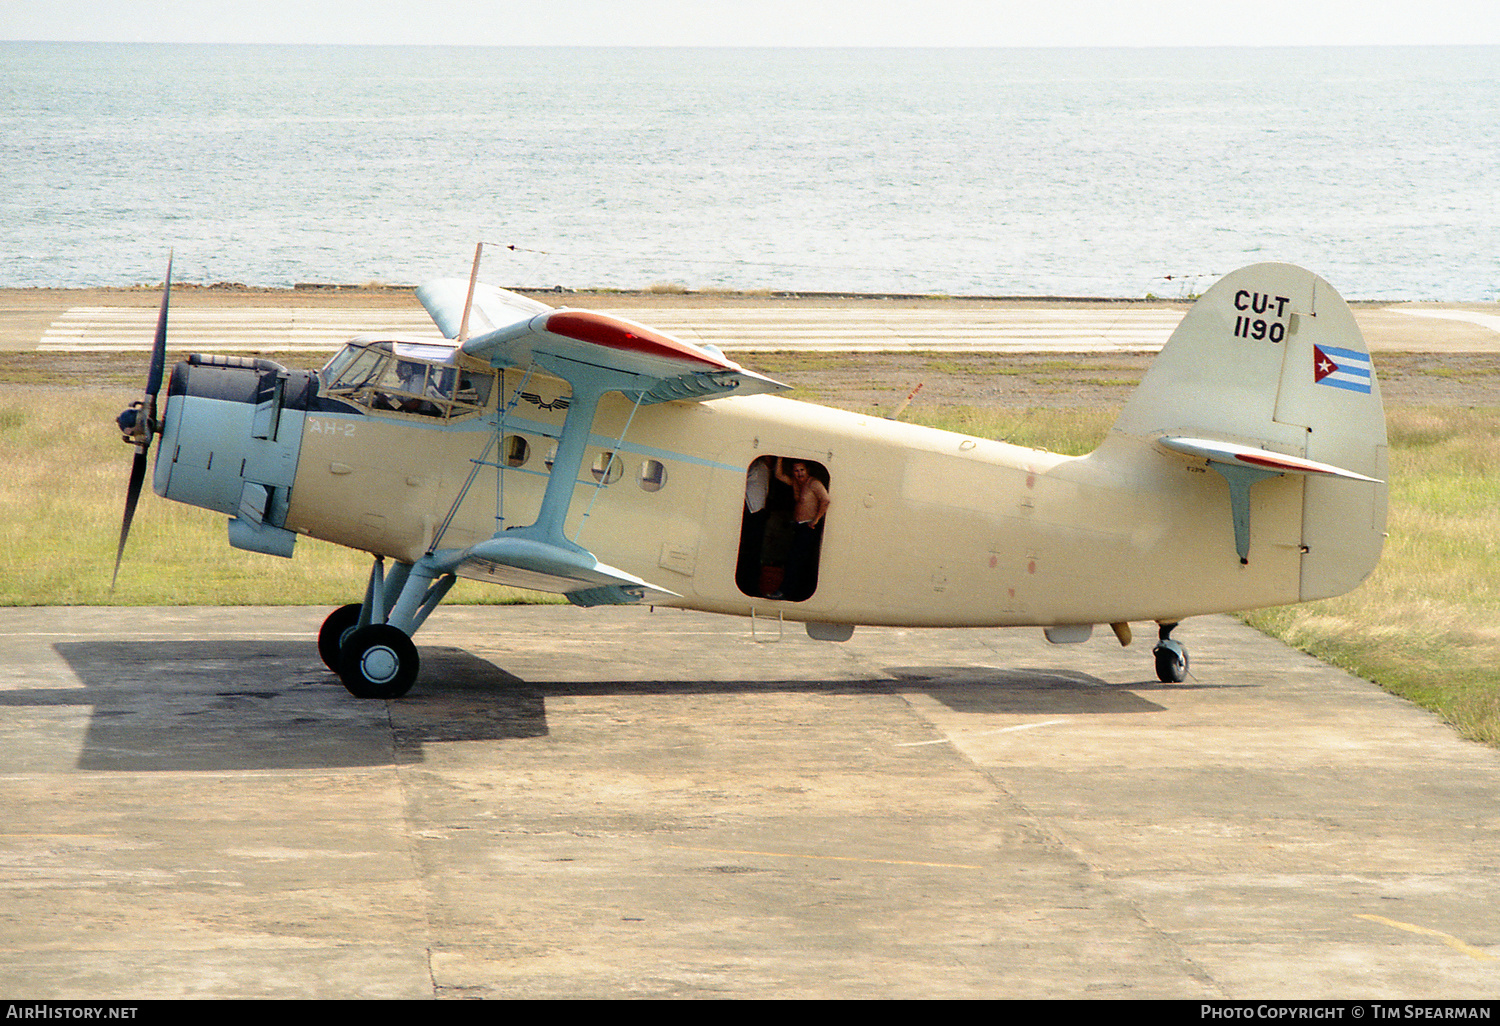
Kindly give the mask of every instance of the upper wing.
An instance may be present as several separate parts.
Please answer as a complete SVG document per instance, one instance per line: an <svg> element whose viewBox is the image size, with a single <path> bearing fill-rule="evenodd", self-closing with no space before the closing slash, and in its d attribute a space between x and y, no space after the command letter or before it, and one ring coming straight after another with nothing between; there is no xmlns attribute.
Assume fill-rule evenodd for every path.
<svg viewBox="0 0 1500 1026"><path fill-rule="evenodd" d="M525 321L538 314L550 311L551 307L513 292L490 285L478 284L475 289L469 317L468 334L470 338ZM459 333L468 292L468 281L464 279L443 279L423 285L416 294L445 337L455 340Z"/></svg>
<svg viewBox="0 0 1500 1026"><path fill-rule="evenodd" d="M525 366L540 357L554 357L597 366L636 376L643 404L679 399L692 400L782 391L790 387L739 366L716 349L693 344L624 319L588 310L556 309L494 286L476 286L469 316L470 337L461 345L464 353L499 366ZM417 295L447 337L457 337L468 292L468 282L450 278L420 287Z"/></svg>

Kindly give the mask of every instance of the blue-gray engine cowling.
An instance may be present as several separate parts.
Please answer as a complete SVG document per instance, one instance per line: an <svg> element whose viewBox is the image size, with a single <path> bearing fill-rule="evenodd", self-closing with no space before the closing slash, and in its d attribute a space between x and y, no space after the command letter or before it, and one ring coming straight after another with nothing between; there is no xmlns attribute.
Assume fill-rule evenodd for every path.
<svg viewBox="0 0 1500 1026"><path fill-rule="evenodd" d="M229 543L238 548L287 557L292 555L296 535L284 528L291 492L296 473L308 401L318 390L315 375L305 371L291 371L270 360L195 354L173 367L152 486L161 497L229 514Z"/></svg>

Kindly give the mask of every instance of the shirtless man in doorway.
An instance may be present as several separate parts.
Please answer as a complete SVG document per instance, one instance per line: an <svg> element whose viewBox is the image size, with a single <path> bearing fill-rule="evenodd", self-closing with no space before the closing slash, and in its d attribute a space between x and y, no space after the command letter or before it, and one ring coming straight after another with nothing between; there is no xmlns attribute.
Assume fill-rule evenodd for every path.
<svg viewBox="0 0 1500 1026"><path fill-rule="evenodd" d="M794 495L794 536L786 567L782 590L767 597L795 601L806 600L812 592L819 545L818 530L830 506L830 498L826 487L809 472L804 461L792 461L789 474L783 458L778 457L775 472L777 479L790 486Z"/></svg>

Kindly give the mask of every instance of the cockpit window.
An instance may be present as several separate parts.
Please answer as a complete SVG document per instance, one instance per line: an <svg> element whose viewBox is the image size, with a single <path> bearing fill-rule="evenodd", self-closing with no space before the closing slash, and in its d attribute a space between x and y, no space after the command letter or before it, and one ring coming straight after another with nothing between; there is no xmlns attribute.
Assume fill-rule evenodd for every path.
<svg viewBox="0 0 1500 1026"><path fill-rule="evenodd" d="M404 413L447 420L479 412L487 405L493 388L494 374L457 367L454 349L436 344L355 340L324 366L321 377L325 384L325 394L375 411Z"/></svg>

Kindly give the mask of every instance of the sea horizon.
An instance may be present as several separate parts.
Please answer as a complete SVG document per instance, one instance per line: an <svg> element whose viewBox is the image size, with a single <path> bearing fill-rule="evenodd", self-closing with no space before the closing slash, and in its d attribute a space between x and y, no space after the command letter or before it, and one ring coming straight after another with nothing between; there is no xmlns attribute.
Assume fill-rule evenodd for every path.
<svg viewBox="0 0 1500 1026"><path fill-rule="evenodd" d="M490 244L489 281L529 287L714 289L1117 298L1190 295L1242 264L1278 259L1307 266L1353 298L1491 301L1500 289L1500 192L1491 169L1500 165L1500 47L1482 45L1321 47L605 47L0 41L0 213L8 225L0 255L0 287L128 287L157 281L172 249L182 280L287 288L299 283L413 282L466 273L475 240Z"/></svg>

